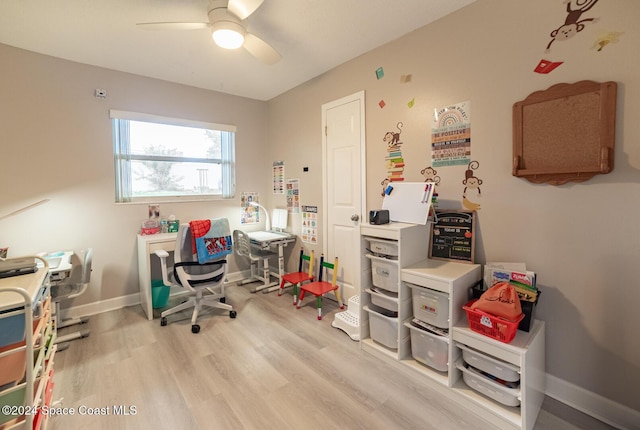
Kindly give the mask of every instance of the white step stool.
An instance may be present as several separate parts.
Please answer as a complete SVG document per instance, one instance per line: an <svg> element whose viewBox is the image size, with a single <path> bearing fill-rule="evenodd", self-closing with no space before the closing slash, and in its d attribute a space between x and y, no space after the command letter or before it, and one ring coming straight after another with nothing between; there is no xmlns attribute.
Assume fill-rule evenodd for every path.
<svg viewBox="0 0 640 430"><path fill-rule="evenodd" d="M332 327L340 329L347 333L353 341L360 341L359 317L360 311L360 295L353 295L348 301L348 307L346 311L340 312L335 314L335 318L332 323Z"/></svg>

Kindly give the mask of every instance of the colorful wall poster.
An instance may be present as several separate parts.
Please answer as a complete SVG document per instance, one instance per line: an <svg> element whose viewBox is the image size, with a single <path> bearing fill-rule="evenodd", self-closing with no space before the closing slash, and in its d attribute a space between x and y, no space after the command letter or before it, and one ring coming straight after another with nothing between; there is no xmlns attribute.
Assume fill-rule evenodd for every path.
<svg viewBox="0 0 640 430"><path fill-rule="evenodd" d="M241 224L251 224L260 222L260 208L256 206L250 206L249 203L254 202L259 203L259 193L255 192L241 192Z"/></svg>
<svg viewBox="0 0 640 430"><path fill-rule="evenodd" d="M302 225L301 240L306 243L317 244L318 215L318 210L317 206L310 206L302 205Z"/></svg>
<svg viewBox="0 0 640 430"><path fill-rule="evenodd" d="M289 213L300 213L299 179L288 179L286 182L286 192L287 208Z"/></svg>
<svg viewBox="0 0 640 430"><path fill-rule="evenodd" d="M470 162L471 150L471 122L470 101L466 101L449 106L435 109L432 128L432 136L431 140L432 148L432 167L456 165L466 165Z"/></svg>
<svg viewBox="0 0 640 430"><path fill-rule="evenodd" d="M273 194L285 194L284 177L285 179L284 161L277 161L273 163Z"/></svg>

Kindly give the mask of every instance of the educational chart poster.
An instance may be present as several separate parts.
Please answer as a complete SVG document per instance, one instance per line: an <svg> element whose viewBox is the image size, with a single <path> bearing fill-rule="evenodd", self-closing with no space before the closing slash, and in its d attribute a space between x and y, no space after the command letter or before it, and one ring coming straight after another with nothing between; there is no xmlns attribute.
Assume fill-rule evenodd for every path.
<svg viewBox="0 0 640 430"><path fill-rule="evenodd" d="M285 176L284 161L278 161L273 163L273 194L285 194L285 179L284 181Z"/></svg>
<svg viewBox="0 0 640 430"><path fill-rule="evenodd" d="M286 182L286 192L287 208L289 213L300 213L300 207L299 184L299 179L288 179Z"/></svg>
<svg viewBox="0 0 640 430"><path fill-rule="evenodd" d="M317 206L302 206L302 232L301 237L302 241L308 243L313 244L317 244L318 213L318 210Z"/></svg>
<svg viewBox="0 0 640 430"><path fill-rule="evenodd" d="M470 162L471 150L471 123L470 100L434 110L434 119L432 127L432 167L458 165L466 165Z"/></svg>
<svg viewBox="0 0 640 430"><path fill-rule="evenodd" d="M241 192L241 224L251 224L260 222L259 216L260 214L259 207L255 206L250 206L249 203L254 202L259 203L259 193L255 192Z"/></svg>

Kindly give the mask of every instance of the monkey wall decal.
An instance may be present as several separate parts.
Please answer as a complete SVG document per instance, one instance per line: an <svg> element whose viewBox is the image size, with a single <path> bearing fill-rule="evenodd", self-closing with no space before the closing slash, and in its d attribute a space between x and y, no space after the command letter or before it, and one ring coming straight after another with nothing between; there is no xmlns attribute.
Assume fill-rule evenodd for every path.
<svg viewBox="0 0 640 430"><path fill-rule="evenodd" d="M462 183L465 187L463 193L463 206L470 210L480 210L480 204L472 202L468 197L468 193L472 191L476 191L477 197L481 197L481 191L480 186L483 182L482 180L475 176L474 171L479 168L479 161L471 161L468 165L468 167L465 172L465 178Z"/></svg>
<svg viewBox="0 0 640 430"><path fill-rule="evenodd" d="M441 177L437 176L437 172L433 167L429 166L421 170L421 174L422 174L424 178L424 182L432 182L436 185L440 184Z"/></svg>
<svg viewBox="0 0 640 430"><path fill-rule="evenodd" d="M389 131L385 133L383 140L387 145L389 147L393 146L394 145L401 144L400 139L400 135L402 132L403 124L402 122L398 122L396 126L398 130L398 132Z"/></svg>
<svg viewBox="0 0 640 430"><path fill-rule="evenodd" d="M585 23L590 22L597 23L600 18L589 18L581 19L582 15L583 14L591 9L599 0L565 0L567 14L564 24L554 30L550 34L551 40L547 46L546 51L550 50L552 44L556 41L565 41L573 37L585 28Z"/></svg>

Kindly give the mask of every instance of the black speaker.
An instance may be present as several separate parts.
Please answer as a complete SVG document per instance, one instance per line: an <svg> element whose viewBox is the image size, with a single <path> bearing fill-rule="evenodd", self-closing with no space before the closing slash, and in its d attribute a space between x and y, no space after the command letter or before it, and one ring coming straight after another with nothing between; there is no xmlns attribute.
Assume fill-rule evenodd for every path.
<svg viewBox="0 0 640 430"><path fill-rule="evenodd" d="M385 224L389 223L389 211L387 210L373 210L369 212L369 223L375 225Z"/></svg>

